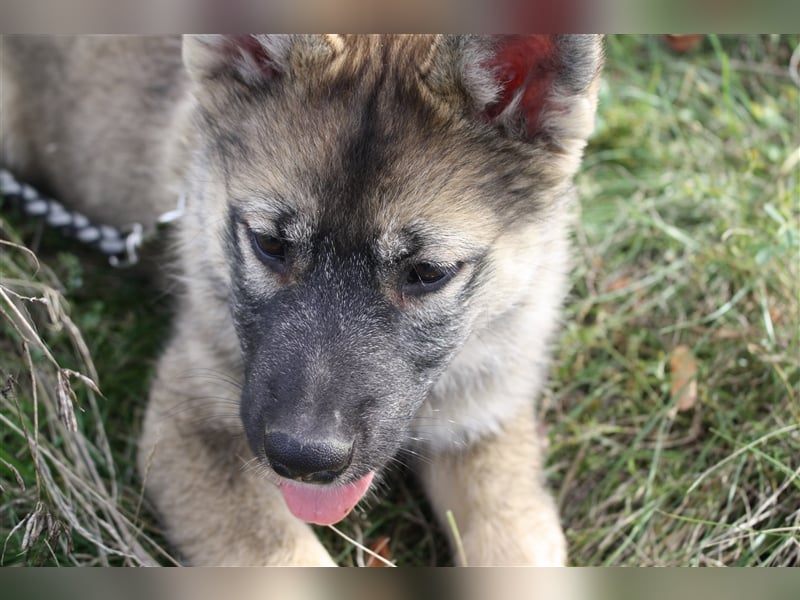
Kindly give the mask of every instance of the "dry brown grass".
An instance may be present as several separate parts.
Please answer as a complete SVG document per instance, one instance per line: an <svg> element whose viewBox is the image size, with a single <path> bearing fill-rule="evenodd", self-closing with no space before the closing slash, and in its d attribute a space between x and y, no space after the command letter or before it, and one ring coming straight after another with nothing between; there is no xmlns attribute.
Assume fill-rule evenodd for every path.
<svg viewBox="0 0 800 600"><path fill-rule="evenodd" d="M71 318L60 282L49 268L39 263L35 255L18 241L5 222L0 219L0 314L10 338L0 343L4 355L16 354L26 368L22 371L3 360L0 421L4 425L2 463L13 477L2 477L3 517L13 516L3 544L3 562L53 563L58 564L65 560L78 564L154 565L169 559L169 555L143 531L138 516L122 509L119 478L98 405L97 373L88 347L80 331ZM59 346L58 357L51 350L51 339ZM67 360L79 365L74 369L63 367ZM10 540L19 540L10 553ZM79 538L81 547L75 548L74 539Z"/></svg>

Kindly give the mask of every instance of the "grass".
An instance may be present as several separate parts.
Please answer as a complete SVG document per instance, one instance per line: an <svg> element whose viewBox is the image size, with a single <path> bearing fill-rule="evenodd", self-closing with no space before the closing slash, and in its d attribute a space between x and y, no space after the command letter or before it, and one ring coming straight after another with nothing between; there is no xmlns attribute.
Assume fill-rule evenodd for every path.
<svg viewBox="0 0 800 600"><path fill-rule="evenodd" d="M798 38L711 38L700 52L680 58L668 54L655 39L610 38L610 66L602 94L601 117L580 182L583 201L582 227L576 235L581 258L545 418L551 423L553 483L557 490L575 564L714 565L800 565L800 362L798 296L800 257L800 183L798 179L798 90L783 70ZM696 399L683 413L673 410L671 359L679 346L687 349L696 367Z"/></svg>
<svg viewBox="0 0 800 600"><path fill-rule="evenodd" d="M3 564L50 565L153 564L163 559L159 543L148 538L158 533L144 522L156 523L142 503L135 472L135 442L151 367L167 328L166 300L137 276L120 279L99 257L53 252L54 271L43 265L26 249L8 222L0 220L0 236L4 244L0 260L0 426L0 529ZM72 248L50 234L45 241L49 248ZM98 382L106 396L99 395Z"/></svg>
<svg viewBox="0 0 800 600"><path fill-rule="evenodd" d="M550 440L549 479L558 499L574 565L800 565L800 125L800 91L786 69L800 36L709 36L698 50L677 56L651 36L613 36L608 39L608 61L598 122L578 184L583 198L573 288L548 390L540 406ZM135 440L150 372L168 331L169 301L145 278L112 272L96 257L74 255L74 247L47 236L41 255L51 271L18 246L0 249L0 538L5 542L3 564L169 564L170 558L134 475ZM389 535L389 556L399 564L448 563L448 553L413 480L398 474L386 503L353 513L341 529L369 546ZM341 564L364 564L363 551L326 530L320 532ZM0 219L1 239L35 246L36 227ZM77 432L72 434L58 408L69 395L71 385ZM78 371L99 384L104 396L62 369Z"/></svg>

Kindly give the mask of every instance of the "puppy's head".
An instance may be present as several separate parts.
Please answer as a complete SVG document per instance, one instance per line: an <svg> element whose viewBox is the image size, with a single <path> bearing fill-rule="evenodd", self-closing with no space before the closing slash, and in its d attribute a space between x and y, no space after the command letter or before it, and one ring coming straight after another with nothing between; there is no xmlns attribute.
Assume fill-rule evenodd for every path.
<svg viewBox="0 0 800 600"><path fill-rule="evenodd" d="M488 327L496 304L514 305L535 286L535 273L525 264L498 260L498 247L531 249L530 229L545 222L569 187L592 123L601 53L599 39L588 36L404 36L376 37L237 36L186 38L183 58L195 85L198 142L193 169L194 232L207 231L205 271L192 276L216 278L227 291L243 357L244 377L240 415L252 449L276 474L290 508L299 518L327 524L341 519L366 491L372 478L407 441L409 427L431 389L469 337Z"/></svg>

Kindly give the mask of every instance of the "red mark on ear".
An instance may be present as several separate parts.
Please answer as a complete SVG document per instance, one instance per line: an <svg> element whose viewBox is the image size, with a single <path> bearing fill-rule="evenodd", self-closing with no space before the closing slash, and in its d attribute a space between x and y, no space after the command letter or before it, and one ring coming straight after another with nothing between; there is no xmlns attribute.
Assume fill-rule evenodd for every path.
<svg viewBox="0 0 800 600"><path fill-rule="evenodd" d="M250 57L257 66L261 75L265 79L269 79L279 74L274 62L262 44L253 35L239 34L227 36L228 44L228 50L232 58L237 59L243 53Z"/></svg>
<svg viewBox="0 0 800 600"><path fill-rule="evenodd" d="M496 118L511 102L521 88L521 97L518 110L524 113L528 126L528 133L532 136L536 133L539 117L545 106L546 101L559 67L553 36L542 34L508 36L500 42L499 47L494 57L485 63L486 67L493 70L502 89L497 101L487 106L484 113L490 119Z"/></svg>

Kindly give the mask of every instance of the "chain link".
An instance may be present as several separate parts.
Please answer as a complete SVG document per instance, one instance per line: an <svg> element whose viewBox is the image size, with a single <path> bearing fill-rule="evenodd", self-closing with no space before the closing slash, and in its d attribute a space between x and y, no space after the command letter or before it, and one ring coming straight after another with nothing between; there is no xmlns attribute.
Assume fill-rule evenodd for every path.
<svg viewBox="0 0 800 600"><path fill-rule="evenodd" d="M119 268L131 266L138 262L137 250L143 243L143 226L137 222L125 230L107 225L93 223L83 214L68 210L60 203L43 195L29 185L19 182L8 170L0 169L0 202L3 207L9 205L28 216L40 218L50 227L58 230L64 235L96 249L108 257L111 265Z"/></svg>

